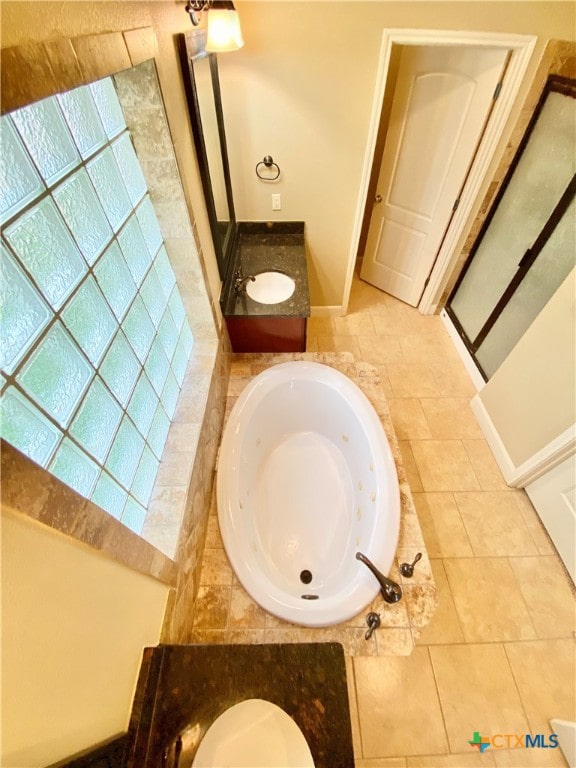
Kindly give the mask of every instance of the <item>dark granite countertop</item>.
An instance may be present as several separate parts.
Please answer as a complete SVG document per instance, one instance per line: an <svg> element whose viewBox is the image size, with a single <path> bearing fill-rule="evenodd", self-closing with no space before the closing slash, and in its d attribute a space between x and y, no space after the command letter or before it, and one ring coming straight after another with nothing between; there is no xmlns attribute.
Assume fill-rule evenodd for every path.
<svg viewBox="0 0 576 768"><path fill-rule="evenodd" d="M225 316L292 317L308 317L310 313L310 304L303 222L258 223L244 222L239 224L233 270L231 270L228 284L223 286L222 299L222 311ZM288 300L275 304L262 304L250 298L245 291L239 294L235 293L233 287L233 275L240 266L243 276L255 275L265 271L280 271L293 278L296 284L294 292Z"/></svg>
<svg viewBox="0 0 576 768"><path fill-rule="evenodd" d="M304 643L300 644L225 645L195 645L161 646L146 649L135 696L130 728L131 747L128 768L155 768L159 766L189 768L202 738L213 721L232 705L251 698L265 699L279 706L294 719L306 738L317 768L354 768L354 763L344 653L339 643ZM182 746L178 763L174 761L177 740L180 736Z"/></svg>

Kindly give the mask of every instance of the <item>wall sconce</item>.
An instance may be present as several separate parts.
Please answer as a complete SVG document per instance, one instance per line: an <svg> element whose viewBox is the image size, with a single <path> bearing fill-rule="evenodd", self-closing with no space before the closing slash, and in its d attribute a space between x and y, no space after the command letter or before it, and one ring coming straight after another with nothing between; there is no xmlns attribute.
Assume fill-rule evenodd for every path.
<svg viewBox="0 0 576 768"><path fill-rule="evenodd" d="M197 26L200 22L200 14L206 10L208 17L206 51L211 52L225 52L239 50L244 44L238 14L232 1L227 0L188 0L185 9L188 14L193 25Z"/></svg>

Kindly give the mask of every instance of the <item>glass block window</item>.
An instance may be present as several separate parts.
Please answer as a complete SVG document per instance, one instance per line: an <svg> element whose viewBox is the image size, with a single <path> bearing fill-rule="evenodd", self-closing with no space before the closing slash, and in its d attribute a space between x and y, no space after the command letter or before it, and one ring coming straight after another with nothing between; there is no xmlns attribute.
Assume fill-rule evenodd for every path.
<svg viewBox="0 0 576 768"><path fill-rule="evenodd" d="M141 530L194 341L139 162L111 78L36 103L0 118L2 149L0 156L0 220L2 224L0 298L0 435L15 447L136 532Z"/></svg>

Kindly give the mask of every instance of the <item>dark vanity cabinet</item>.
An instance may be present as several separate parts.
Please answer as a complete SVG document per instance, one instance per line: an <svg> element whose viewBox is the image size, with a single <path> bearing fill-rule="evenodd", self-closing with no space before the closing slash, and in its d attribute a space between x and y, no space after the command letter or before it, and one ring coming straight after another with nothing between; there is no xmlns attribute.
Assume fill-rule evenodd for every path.
<svg viewBox="0 0 576 768"><path fill-rule="evenodd" d="M306 348L306 318L294 317L275 317L269 316L255 317L225 316L226 324L233 352L304 352Z"/></svg>
<svg viewBox="0 0 576 768"><path fill-rule="evenodd" d="M127 733L122 733L99 744L58 762L47 766L47 768L127 768L127 762L129 750L129 737Z"/></svg>
<svg viewBox="0 0 576 768"><path fill-rule="evenodd" d="M310 306L303 221L276 223L239 223L234 268L223 290L221 306L234 352L304 352L306 348L306 335L307 319L310 314ZM294 292L287 300L272 304L262 303L251 298L247 293L246 284L252 276L268 271L281 273L290 277L295 283ZM234 277L237 273L242 275L245 281L240 291L236 290Z"/></svg>
<svg viewBox="0 0 576 768"><path fill-rule="evenodd" d="M212 645L169 645L146 649L137 686L130 728L130 747L127 768L188 768L209 726L230 707L248 699L263 699L277 705L294 720L308 743L316 768L354 768L354 761L344 651L338 643L304 643L300 644Z"/></svg>

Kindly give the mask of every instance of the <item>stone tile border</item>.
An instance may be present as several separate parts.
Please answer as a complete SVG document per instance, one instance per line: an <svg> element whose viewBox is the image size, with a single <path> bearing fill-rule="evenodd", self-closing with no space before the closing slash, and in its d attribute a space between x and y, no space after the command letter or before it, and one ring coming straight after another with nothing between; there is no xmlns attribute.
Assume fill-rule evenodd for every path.
<svg viewBox="0 0 576 768"><path fill-rule="evenodd" d="M151 576L168 585L175 586L177 574L176 564L161 552L92 502L84 498L31 460L8 443L0 439L1 474L2 478L2 507L34 520L76 540L105 555L141 573Z"/></svg>
<svg viewBox="0 0 576 768"><path fill-rule="evenodd" d="M2 115L36 101L116 73L156 56L157 44L153 29L149 26L143 28L118 32L80 36L72 39L61 37L54 41L31 43L0 49L0 72L1 78L0 105Z"/></svg>
<svg viewBox="0 0 576 768"><path fill-rule="evenodd" d="M319 628L300 627L281 620L267 613L253 601L240 585L226 557L218 526L214 487L211 505L197 599L181 636L181 642L208 643L276 643L331 641L341 642L348 655L410 655L414 642L431 618L437 605L436 589L425 545L384 393L376 367L356 361L351 353L305 353L301 354L238 354L233 356L227 402L227 415L242 390L254 375L275 364L292 360L308 360L330 365L351 378L369 398L381 419L389 441L396 464L400 487L402 511L400 535L395 565L390 576L404 586L404 599L394 605L386 605L379 594L372 604L351 620L333 627ZM381 614L382 624L369 641L364 638L366 630L365 616L371 609ZM423 556L410 580L400 576L399 563L413 558L416 552L422 552Z"/></svg>

